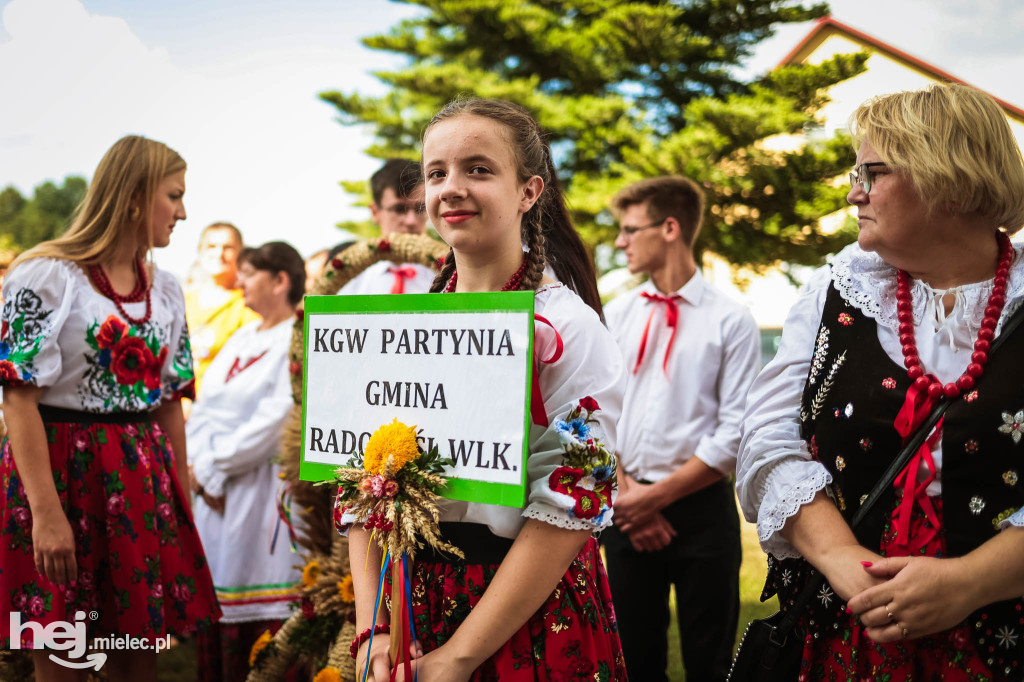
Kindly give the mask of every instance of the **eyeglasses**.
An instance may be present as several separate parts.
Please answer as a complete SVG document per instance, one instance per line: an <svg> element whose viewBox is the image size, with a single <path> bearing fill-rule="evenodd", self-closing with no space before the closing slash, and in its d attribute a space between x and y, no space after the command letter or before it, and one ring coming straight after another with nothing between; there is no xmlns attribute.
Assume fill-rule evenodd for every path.
<svg viewBox="0 0 1024 682"><path fill-rule="evenodd" d="M874 178L874 175L870 169L877 166L886 166L886 162L870 162L861 164L856 167L855 171L849 174L851 186L854 186L859 183L864 190L865 194L870 194L871 189Z"/></svg>
<svg viewBox="0 0 1024 682"><path fill-rule="evenodd" d="M668 218L664 218L660 220L646 225L638 226L620 226L619 235L625 239L629 239L639 232L648 229L661 226Z"/></svg>
<svg viewBox="0 0 1024 682"><path fill-rule="evenodd" d="M397 203L383 208L396 216L403 216L412 211L417 214L421 214L425 212L425 204L421 203Z"/></svg>

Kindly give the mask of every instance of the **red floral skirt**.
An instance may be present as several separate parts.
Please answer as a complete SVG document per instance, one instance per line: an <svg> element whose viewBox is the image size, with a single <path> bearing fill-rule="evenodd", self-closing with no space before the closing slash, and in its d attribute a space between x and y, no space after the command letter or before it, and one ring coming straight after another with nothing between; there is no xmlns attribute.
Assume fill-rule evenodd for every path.
<svg viewBox="0 0 1024 682"><path fill-rule="evenodd" d="M900 680L962 682L985 682L1004 679L993 675L979 654L971 636L970 627L966 625L929 636L888 643L876 643L869 638L856 615L844 615L836 624L837 628L806 635L799 680L804 681L820 680L857 682L879 680ZM930 498L940 521L938 532L918 553L922 556L942 557L945 552L945 536L941 529L942 507L941 497ZM896 537L890 521L883 534L880 553L884 556L906 555L906 551L896 551ZM911 537L932 525L916 506L910 529ZM808 633L817 632L808 623L800 623Z"/></svg>
<svg viewBox="0 0 1024 682"><path fill-rule="evenodd" d="M471 682L565 682L581 680L627 681L627 675L606 573L596 540L591 538L573 561L547 601L496 653L474 672ZM482 597L500 564L421 563L418 558L413 567L412 604L417 636L426 653L438 648L449 639Z"/></svg>
<svg viewBox="0 0 1024 682"><path fill-rule="evenodd" d="M32 517L8 440L4 438L0 463L0 493L3 497L0 517L0 600L21 613L22 622L33 621L45 625L58 621L73 622L76 610L88 614L84 621L89 636L116 635L155 638L169 633L182 634L210 625L220 614L205 556L181 489L168 439L158 425L150 422L124 423L45 423L53 476L61 503L74 534L78 577L65 586L54 585L36 571L33 557ZM1 642L8 643L11 635L8 617L0 619ZM23 630L24 645L31 645L31 629Z"/></svg>

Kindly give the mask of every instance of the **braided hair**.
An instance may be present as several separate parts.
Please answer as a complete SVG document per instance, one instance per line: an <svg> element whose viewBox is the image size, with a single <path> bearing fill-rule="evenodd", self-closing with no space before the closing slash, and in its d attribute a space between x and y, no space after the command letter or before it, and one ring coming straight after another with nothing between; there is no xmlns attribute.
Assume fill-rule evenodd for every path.
<svg viewBox="0 0 1024 682"><path fill-rule="evenodd" d="M536 289L543 278L546 264L550 264L557 278L569 286L600 316L601 307L592 260L572 223L544 133L536 121L524 108L510 102L499 100L470 99L453 101L436 114L427 127L424 135L437 123L463 115L472 115L490 119L502 124L508 129L519 182L524 183L536 174L544 181L544 188L538 200L522 217L521 240L528 250L526 267L521 284L522 289ZM441 292L456 270L454 253L451 249L431 288L431 292Z"/></svg>

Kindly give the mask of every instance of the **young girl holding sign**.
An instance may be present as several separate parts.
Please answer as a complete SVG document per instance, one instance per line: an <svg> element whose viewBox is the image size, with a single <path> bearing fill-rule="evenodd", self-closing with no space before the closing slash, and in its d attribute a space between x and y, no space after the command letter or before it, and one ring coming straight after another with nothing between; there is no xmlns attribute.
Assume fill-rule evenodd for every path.
<svg viewBox="0 0 1024 682"><path fill-rule="evenodd" d="M451 103L433 118L424 135L423 152L427 213L441 236L452 248L432 291L482 292L536 289L535 366L539 368L539 391L534 391L529 445L527 501L523 509L452 501L442 501L442 537L467 553L465 562L424 549L417 553L411 589L416 635L424 654L413 663L418 680L544 680L581 679L626 680L626 674L605 572L593 533L610 524L615 478L613 444L625 381L621 356L599 317L600 306L591 262L569 219L547 144L537 123L521 107L502 101L472 100ZM388 617L384 609L374 617L376 579L372 571L355 570L357 632L386 630ZM370 678L377 682L389 679L391 663L387 637L356 639L359 679L369 657ZM380 551L360 523L350 533L351 566L381 566ZM561 282L544 276L547 263Z"/></svg>

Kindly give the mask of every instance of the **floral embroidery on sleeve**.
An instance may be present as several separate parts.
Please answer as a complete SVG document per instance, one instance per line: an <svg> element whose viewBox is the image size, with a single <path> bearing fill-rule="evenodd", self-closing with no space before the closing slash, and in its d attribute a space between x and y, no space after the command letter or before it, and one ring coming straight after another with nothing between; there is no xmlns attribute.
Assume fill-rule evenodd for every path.
<svg viewBox="0 0 1024 682"><path fill-rule="evenodd" d="M19 386L31 381L36 373L35 358L50 330L47 320L54 311L42 309L42 299L30 289L21 289L4 304L0 329L0 385Z"/></svg>
<svg viewBox="0 0 1024 682"><path fill-rule="evenodd" d="M195 400L195 389L193 356L189 334L184 330L178 337L176 349L171 359L170 378L167 386L173 400L184 398Z"/></svg>
<svg viewBox="0 0 1024 682"><path fill-rule="evenodd" d="M563 419L556 419L554 426L565 452L564 465L556 468L549 478L549 486L554 492L567 497L567 507L571 517L589 520L599 524L610 510L616 477L614 456L608 452L598 432L593 414L600 409L596 400L589 396L580 400L579 404Z"/></svg>
<svg viewBox="0 0 1024 682"><path fill-rule="evenodd" d="M104 407L129 411L143 409L158 402L161 394L160 371L167 357L168 349L162 345L155 325L149 324L138 327L127 325L114 315L110 315L102 324L95 322L88 329L86 343L95 353L86 355L88 366L81 391L102 398Z"/></svg>

